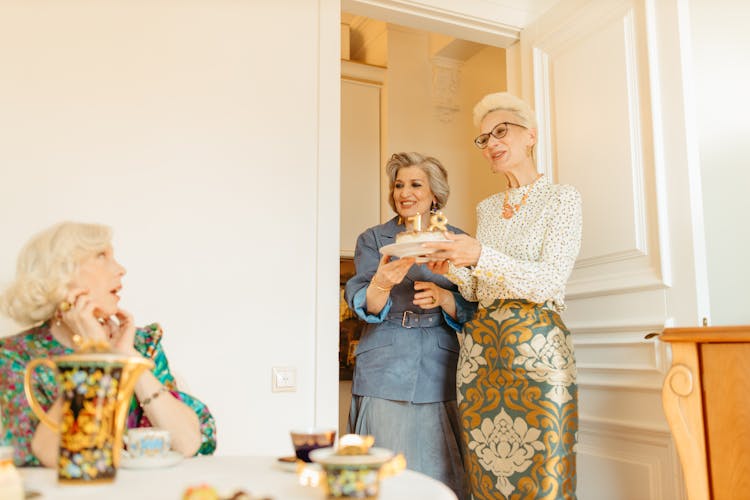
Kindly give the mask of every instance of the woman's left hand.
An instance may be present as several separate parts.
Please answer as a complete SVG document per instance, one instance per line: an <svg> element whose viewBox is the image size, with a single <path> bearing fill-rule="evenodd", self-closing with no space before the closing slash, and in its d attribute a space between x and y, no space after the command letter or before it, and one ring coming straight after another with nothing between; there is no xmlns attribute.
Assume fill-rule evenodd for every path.
<svg viewBox="0 0 750 500"><path fill-rule="evenodd" d="M425 264L430 271L435 274L446 275L449 271L449 260L431 260L425 263Z"/></svg>
<svg viewBox="0 0 750 500"><path fill-rule="evenodd" d="M427 281L416 281L414 285L415 292L413 303L423 309L431 309L437 307L443 307L445 304L446 294L450 294L450 292L436 285L435 283Z"/></svg>
<svg viewBox="0 0 750 500"><path fill-rule="evenodd" d="M111 318L106 319L106 326L109 332L110 342L112 348L120 352L131 354L139 354L134 346L135 328L133 317L130 313L119 308L115 315L117 321Z"/></svg>

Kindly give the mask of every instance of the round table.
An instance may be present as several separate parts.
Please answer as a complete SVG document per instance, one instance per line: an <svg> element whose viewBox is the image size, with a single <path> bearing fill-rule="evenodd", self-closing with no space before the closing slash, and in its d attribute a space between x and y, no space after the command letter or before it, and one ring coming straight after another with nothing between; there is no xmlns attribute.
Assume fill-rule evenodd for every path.
<svg viewBox="0 0 750 500"><path fill-rule="evenodd" d="M72 499L81 500L91 499L124 500L180 500L186 487L205 484L215 487L222 496L241 488L254 496L265 496L278 500L320 500L326 497L321 487L301 486L296 473L285 471L273 457L233 456L202 456L186 459L175 466L149 469L126 469L121 467L114 483L87 485L58 485L56 470L41 468L20 468L26 490L41 493L40 500ZM420 473L407 470L381 481L380 500L427 498L431 500L457 500L452 491L442 483Z"/></svg>

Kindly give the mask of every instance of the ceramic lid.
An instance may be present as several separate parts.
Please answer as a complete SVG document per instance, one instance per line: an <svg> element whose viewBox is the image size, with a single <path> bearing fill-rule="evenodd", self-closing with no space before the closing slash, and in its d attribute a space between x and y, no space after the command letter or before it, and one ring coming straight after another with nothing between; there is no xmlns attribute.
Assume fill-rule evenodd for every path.
<svg viewBox="0 0 750 500"><path fill-rule="evenodd" d="M394 454L392 451L384 448L371 448L367 454L357 455L339 455L333 447L314 449L310 454L310 458L315 462L325 465L381 465L393 458Z"/></svg>

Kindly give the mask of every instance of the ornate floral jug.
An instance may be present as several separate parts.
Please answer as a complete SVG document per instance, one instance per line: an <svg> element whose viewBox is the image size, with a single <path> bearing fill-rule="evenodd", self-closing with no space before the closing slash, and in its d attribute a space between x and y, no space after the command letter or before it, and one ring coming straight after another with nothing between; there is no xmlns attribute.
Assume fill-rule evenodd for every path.
<svg viewBox="0 0 750 500"><path fill-rule="evenodd" d="M58 465L58 481L62 483L87 484L113 481L119 464L123 433L129 405L136 381L144 370L153 368L153 363L150 359L111 352L100 346L59 357L34 359L27 365L25 375L25 394L33 411L41 421L60 434L60 443ZM33 396L31 388L31 376L40 364L58 371L58 381L62 403L62 421L58 424L49 417Z"/></svg>

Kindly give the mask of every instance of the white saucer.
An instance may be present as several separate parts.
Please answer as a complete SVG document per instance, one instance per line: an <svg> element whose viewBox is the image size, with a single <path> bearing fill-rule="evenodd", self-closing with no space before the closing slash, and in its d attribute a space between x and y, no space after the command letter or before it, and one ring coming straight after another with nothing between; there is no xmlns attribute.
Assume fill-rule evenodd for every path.
<svg viewBox="0 0 750 500"><path fill-rule="evenodd" d="M371 465L380 466L392 458L394 454L391 450L373 447L364 455L338 455L335 448L331 447L313 450L310 454L311 459L315 462L325 465Z"/></svg>
<svg viewBox="0 0 750 500"><path fill-rule="evenodd" d="M139 469L158 468L174 466L182 461L184 457L181 453L171 450L165 456L147 457L140 457L136 458L130 457L126 450L122 452L120 466L129 469Z"/></svg>
<svg viewBox="0 0 750 500"><path fill-rule="evenodd" d="M282 470L289 472L296 472L297 468L297 460L295 456L289 457L281 457L277 458L276 462L276 466Z"/></svg>
<svg viewBox="0 0 750 500"><path fill-rule="evenodd" d="M432 253L434 253L437 249L422 247L423 243L431 243L435 242L439 243L444 242L450 242L451 240L443 239L445 240L436 240L421 242L395 243L384 246L380 248L380 252L384 255L394 256L399 258L408 257L416 257L416 262L426 262L430 260L427 256Z"/></svg>

